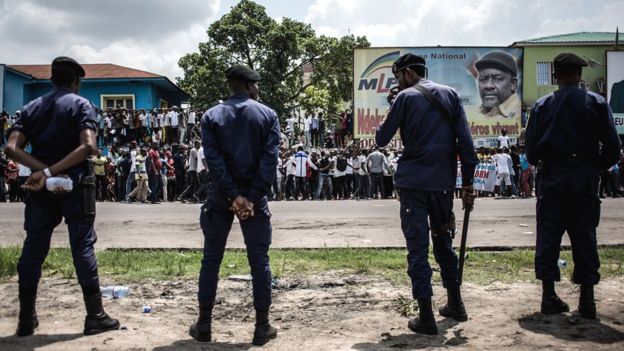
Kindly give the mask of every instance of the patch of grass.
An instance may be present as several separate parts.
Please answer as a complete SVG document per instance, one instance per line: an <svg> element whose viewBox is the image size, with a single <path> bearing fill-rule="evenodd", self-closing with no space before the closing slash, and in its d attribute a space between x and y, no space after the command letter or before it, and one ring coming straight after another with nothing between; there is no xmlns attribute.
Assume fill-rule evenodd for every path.
<svg viewBox="0 0 624 351"><path fill-rule="evenodd" d="M19 257L21 254L21 249L17 247L10 247L6 248L0 248L0 280L4 277L9 277L15 275L17 271L17 265Z"/></svg>
<svg viewBox="0 0 624 351"><path fill-rule="evenodd" d="M338 271L378 276L400 284L408 283L406 251L401 249L385 250L352 248L336 249L323 248L310 250L298 249L272 249L270 255L273 274L278 278L307 276L326 271ZM198 277L203 255L200 250L185 251L169 250L121 250L113 249L96 252L100 275L122 282L138 282L150 279L167 280L175 278L194 279ZM534 281L534 250L514 250L506 252L479 252L469 251L464 271L464 281L482 284L487 284L496 281L507 282ZM70 249L65 248L51 249L43 267L44 275L53 275L75 280L75 273ZM604 248L599 250L601 261L601 275L605 278L620 277L624 276L624 248ZM241 250L226 250L221 265L220 276L225 277L235 274L249 274L249 268L246 252ZM0 248L0 280L5 280L16 275L18 259L22 249L15 247ZM573 263L570 251L562 251L561 258L568 262L567 267L562 269L562 275L570 280L573 270ZM434 270L433 280L440 281L438 266L430 253L429 259Z"/></svg>

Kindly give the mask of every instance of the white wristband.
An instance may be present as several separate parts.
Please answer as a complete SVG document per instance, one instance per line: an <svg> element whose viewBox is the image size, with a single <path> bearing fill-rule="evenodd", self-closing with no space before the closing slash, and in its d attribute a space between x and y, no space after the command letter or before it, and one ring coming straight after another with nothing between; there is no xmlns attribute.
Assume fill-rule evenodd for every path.
<svg viewBox="0 0 624 351"><path fill-rule="evenodd" d="M51 178L52 176L51 172L50 172L49 168L45 168L43 171L43 172L47 178Z"/></svg>

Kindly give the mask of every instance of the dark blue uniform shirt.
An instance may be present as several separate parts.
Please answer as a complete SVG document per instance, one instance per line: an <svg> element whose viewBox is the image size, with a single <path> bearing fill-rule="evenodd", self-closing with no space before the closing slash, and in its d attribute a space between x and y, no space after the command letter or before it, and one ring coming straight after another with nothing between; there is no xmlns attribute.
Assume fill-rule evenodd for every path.
<svg viewBox="0 0 624 351"><path fill-rule="evenodd" d="M459 95L452 88L423 79L419 83L433 93L455 118L454 126L431 104L421 92L411 87L403 90L397 95L388 115L384 122L376 132L376 144L382 147L387 145L400 127L400 136L404 146L403 156L399 160L395 179L396 187L403 188L434 191L452 190L456 187L457 167L457 153L460 157L462 170L462 180L464 185L472 185L475 167L479 162L475 152L465 113Z"/></svg>
<svg viewBox="0 0 624 351"><path fill-rule="evenodd" d="M599 170L607 169L618 162L620 154L620 141L615 128L613 116L605 99L600 95L582 90L577 87L563 86L557 91L541 98L534 104L526 130L526 155L529 162L536 166L541 159L547 165L566 172L572 170L577 174L584 171L594 173Z"/></svg>
<svg viewBox="0 0 624 351"><path fill-rule="evenodd" d="M20 118L15 122L13 129L26 135L28 140L32 147L32 155L39 160L49 166L56 163L80 146L80 132L84 129L97 130L96 119L96 111L91 102L80 96L73 93L68 89L57 88L51 92L30 102L23 108ZM80 182L81 176L86 169L85 165L87 161L86 161L64 172L70 176L74 182Z"/></svg>
<svg viewBox="0 0 624 351"><path fill-rule="evenodd" d="M231 201L238 195L246 195L250 201L255 202L266 195L276 176L277 163L280 140L279 120L275 112L268 107L250 98L246 95L233 95L223 103L213 107L204 113L201 120L202 144L206 161L214 186ZM244 187L245 194L240 193Z"/></svg>

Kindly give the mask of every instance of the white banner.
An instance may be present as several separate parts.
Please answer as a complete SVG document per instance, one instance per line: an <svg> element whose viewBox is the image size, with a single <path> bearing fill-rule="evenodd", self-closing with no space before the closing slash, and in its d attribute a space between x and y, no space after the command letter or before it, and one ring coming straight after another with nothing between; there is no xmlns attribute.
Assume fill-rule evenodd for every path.
<svg viewBox="0 0 624 351"><path fill-rule="evenodd" d="M496 165L488 163L481 163L476 166L475 170L473 186L475 191L493 192L495 187L496 177ZM458 160L458 169L456 183L456 188L461 188L462 184L461 164Z"/></svg>

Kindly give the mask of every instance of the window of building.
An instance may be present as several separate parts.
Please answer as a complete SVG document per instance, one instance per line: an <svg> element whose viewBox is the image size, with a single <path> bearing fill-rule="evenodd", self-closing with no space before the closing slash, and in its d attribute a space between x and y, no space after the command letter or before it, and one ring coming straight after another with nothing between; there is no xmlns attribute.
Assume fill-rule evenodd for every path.
<svg viewBox="0 0 624 351"><path fill-rule="evenodd" d="M552 76L553 70L553 66L552 62L537 62L537 85L540 86L550 85L554 85L554 79Z"/></svg>
<svg viewBox="0 0 624 351"><path fill-rule="evenodd" d="M103 109L107 110L112 109L120 109L118 108L128 109L132 110L135 109L135 95L101 95L101 100Z"/></svg>

